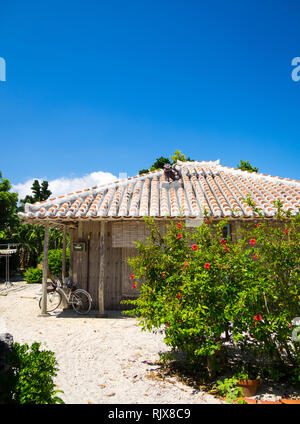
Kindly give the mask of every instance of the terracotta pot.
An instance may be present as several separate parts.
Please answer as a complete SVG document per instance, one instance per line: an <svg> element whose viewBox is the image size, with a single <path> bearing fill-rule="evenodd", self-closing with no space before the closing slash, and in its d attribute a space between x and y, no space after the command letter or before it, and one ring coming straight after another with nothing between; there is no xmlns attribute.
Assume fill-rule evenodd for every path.
<svg viewBox="0 0 300 424"><path fill-rule="evenodd" d="M254 380L239 380L238 385L238 386L242 388L243 394L243 395L247 397L251 397L256 395L257 389L260 383L260 380L258 379Z"/></svg>
<svg viewBox="0 0 300 424"><path fill-rule="evenodd" d="M288 399L280 399L280 402L283 404L300 404L300 400Z"/></svg>
<svg viewBox="0 0 300 424"><path fill-rule="evenodd" d="M258 402L261 404L283 404L279 401L264 401L262 400Z"/></svg>
<svg viewBox="0 0 300 424"><path fill-rule="evenodd" d="M244 399L242 400L246 401L247 404L257 404L257 400L255 399L251 399L243 398L244 397L238 399ZM238 400L234 402L234 404L238 404Z"/></svg>
<svg viewBox="0 0 300 424"><path fill-rule="evenodd" d="M244 399L247 403L248 404L257 404L257 400L256 399L252 399L244 398Z"/></svg>

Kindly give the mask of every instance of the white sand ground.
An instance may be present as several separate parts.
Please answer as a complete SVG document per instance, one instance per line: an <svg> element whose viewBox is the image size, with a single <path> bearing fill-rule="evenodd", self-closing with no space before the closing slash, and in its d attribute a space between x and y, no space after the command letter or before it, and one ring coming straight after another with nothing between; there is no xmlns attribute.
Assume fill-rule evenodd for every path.
<svg viewBox="0 0 300 424"><path fill-rule="evenodd" d="M157 403L165 404L218 403L223 403L211 395L194 389L171 378L166 381L151 378L151 371L159 367L155 363L159 360L158 352L167 350L161 335L142 331L134 318L122 317L121 313L110 313L107 318L97 318L93 312L86 316L77 316L73 310L56 313L49 317L39 317L38 301L40 296L41 285L30 285L20 282L13 287L22 289L8 292L6 296L0 296L0 317L5 330L13 335L15 342L32 344L34 341L41 342L43 347L54 352L59 366L59 371L54 383L65 393L58 395L68 404L84 404L88 403L101 404L118 403L125 404L144 403L148 404Z"/></svg>

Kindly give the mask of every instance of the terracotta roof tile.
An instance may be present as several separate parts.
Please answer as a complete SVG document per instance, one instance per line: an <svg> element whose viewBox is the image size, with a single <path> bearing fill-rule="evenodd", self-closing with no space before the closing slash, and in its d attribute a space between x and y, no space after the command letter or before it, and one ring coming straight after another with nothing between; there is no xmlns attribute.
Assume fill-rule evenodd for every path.
<svg viewBox="0 0 300 424"><path fill-rule="evenodd" d="M158 218L182 216L193 217L202 215L205 210L208 215L216 217L249 217L256 216L246 201L248 194L265 216L269 217L274 216L276 211L273 202L280 200L284 209L294 214L299 213L300 203L300 182L295 180L239 170L221 165L217 162L177 162L182 175L179 181L168 183L162 170L153 171L127 179L82 190L62 196L52 198L32 205L26 204L24 213L18 215L23 219L49 219L108 218L137 218L145 216L152 216Z"/></svg>

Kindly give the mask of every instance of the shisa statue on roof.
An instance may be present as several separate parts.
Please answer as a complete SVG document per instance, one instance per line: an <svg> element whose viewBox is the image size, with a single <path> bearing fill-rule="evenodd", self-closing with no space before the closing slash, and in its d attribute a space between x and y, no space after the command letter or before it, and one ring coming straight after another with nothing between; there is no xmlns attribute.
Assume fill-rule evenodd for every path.
<svg viewBox="0 0 300 424"><path fill-rule="evenodd" d="M165 175L169 183L171 178L171 182L173 181L177 181L179 180L181 176L179 171L180 170L176 169L176 165L173 165L166 163L163 168L164 172Z"/></svg>

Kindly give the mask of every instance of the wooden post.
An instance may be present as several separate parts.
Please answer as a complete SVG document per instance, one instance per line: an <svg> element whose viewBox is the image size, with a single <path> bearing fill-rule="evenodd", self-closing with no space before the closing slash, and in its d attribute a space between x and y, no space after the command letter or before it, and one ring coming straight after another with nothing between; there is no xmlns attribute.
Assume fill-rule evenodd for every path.
<svg viewBox="0 0 300 424"><path fill-rule="evenodd" d="M48 222L45 226L44 242L43 261L43 268L42 289L42 301L41 314L38 316L42 316L45 317L49 316L49 313L47 313L47 286L48 264L48 255L49 233L49 225Z"/></svg>
<svg viewBox="0 0 300 424"><path fill-rule="evenodd" d="M73 280L73 242L74 238L73 233L74 230L72 229L71 228L69 233L70 235L70 253L69 270L69 277L70 275Z"/></svg>
<svg viewBox="0 0 300 424"><path fill-rule="evenodd" d="M105 317L104 302L104 290L105 268L105 242L104 244L105 238L105 222L101 220L100 225L100 252L99 275L98 294L98 298L99 316L101 317Z"/></svg>
<svg viewBox="0 0 300 424"><path fill-rule="evenodd" d="M63 284L66 276L66 227L64 224L63 229L63 244L62 261L62 282Z"/></svg>
<svg viewBox="0 0 300 424"><path fill-rule="evenodd" d="M86 280L86 285L87 289L85 290L89 291L89 287L90 273L90 248L91 232L89 232L87 238L87 247L86 258L86 262L87 266L86 267L87 271Z"/></svg>
<svg viewBox="0 0 300 424"><path fill-rule="evenodd" d="M63 228L63 243L62 262L62 276L61 274L62 280L62 282L63 284L66 276L66 225L64 225ZM61 304L64 310L69 308L69 305L63 296L62 300L62 304Z"/></svg>

